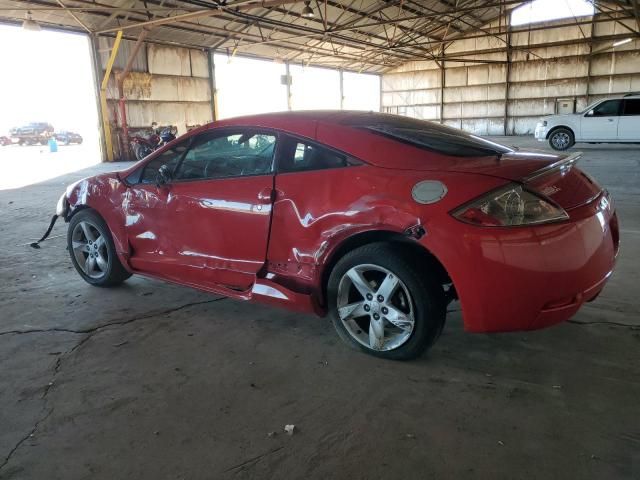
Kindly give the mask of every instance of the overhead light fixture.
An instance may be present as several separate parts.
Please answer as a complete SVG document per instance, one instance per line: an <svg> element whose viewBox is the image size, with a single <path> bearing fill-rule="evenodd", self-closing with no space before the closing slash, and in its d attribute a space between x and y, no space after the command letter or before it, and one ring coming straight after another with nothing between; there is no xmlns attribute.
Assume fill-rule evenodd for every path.
<svg viewBox="0 0 640 480"><path fill-rule="evenodd" d="M310 5L311 1L305 1L305 6L302 11L301 15L306 18L312 18L316 15Z"/></svg>
<svg viewBox="0 0 640 480"><path fill-rule="evenodd" d="M36 32L41 30L41 28L39 24L31 18L31 12L27 12L27 15L25 20L23 21L22 28L27 31L36 31Z"/></svg>
<svg viewBox="0 0 640 480"><path fill-rule="evenodd" d="M632 41L632 38L627 38L613 43L613 47L615 47L628 43Z"/></svg>

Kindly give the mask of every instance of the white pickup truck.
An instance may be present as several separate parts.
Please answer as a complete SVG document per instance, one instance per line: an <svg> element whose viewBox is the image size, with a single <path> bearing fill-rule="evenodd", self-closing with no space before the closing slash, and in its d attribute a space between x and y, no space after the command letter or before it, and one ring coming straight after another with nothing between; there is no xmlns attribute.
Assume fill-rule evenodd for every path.
<svg viewBox="0 0 640 480"><path fill-rule="evenodd" d="M604 99L593 103L580 113L545 116L536 124L534 137L540 141L548 141L551 147L556 150L565 150L571 147L577 142L600 143L640 143L640 93L631 93L619 98Z"/></svg>

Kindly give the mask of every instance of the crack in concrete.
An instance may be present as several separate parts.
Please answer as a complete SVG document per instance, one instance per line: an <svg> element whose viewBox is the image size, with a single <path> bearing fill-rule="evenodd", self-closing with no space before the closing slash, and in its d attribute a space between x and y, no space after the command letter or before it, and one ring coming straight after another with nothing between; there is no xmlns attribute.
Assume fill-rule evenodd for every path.
<svg viewBox="0 0 640 480"><path fill-rule="evenodd" d="M216 302L224 299L227 297L221 297L215 299L198 302L194 302L169 309L140 316L135 316L129 319L118 321L110 322L85 329L71 329L59 327L44 328L40 329L18 330L12 330L0 332L0 336L9 335L58 332L78 334L89 334L110 326L121 325L125 325L136 321L171 313L193 306Z"/></svg>
<svg viewBox="0 0 640 480"><path fill-rule="evenodd" d="M54 408L47 408L48 400L48 394L55 384L55 380L62 366L62 360L66 358L72 354L93 337L93 335L108 327L126 325L137 321L171 313L193 306L217 302L227 299L225 297L221 297L210 300L189 303L176 307L153 313L140 316L135 316L126 320L109 322L91 328L78 330L55 327L47 329L38 329L19 331L19 330L0 332L0 335L41 333L60 332L79 334L84 334L85 336L71 348L66 351L55 360L51 379L45 387L42 394L41 398L44 402L41 412L46 411L48 412L36 421L32 429L14 445L0 465L0 472L8 464L12 457L25 441L34 436L40 424L46 420L53 412Z"/></svg>
<svg viewBox="0 0 640 480"><path fill-rule="evenodd" d="M566 322L578 325L609 325L627 328L636 329L640 329L640 325L636 324L628 324L620 322L608 321L580 321L571 319Z"/></svg>
<svg viewBox="0 0 640 480"><path fill-rule="evenodd" d="M245 461L235 465L223 471L224 474L233 470L243 469L247 465L256 463L260 460L265 457L273 454L285 448L280 446L257 456L251 458Z"/></svg>
<svg viewBox="0 0 640 480"><path fill-rule="evenodd" d="M13 455L23 443L33 436L38 428L40 423L44 421L52 414L54 409L52 407L45 416L36 421L33 428L25 436L21 438L11 450L0 465L0 471L7 465ZM46 407L46 402L42 409L44 410Z"/></svg>

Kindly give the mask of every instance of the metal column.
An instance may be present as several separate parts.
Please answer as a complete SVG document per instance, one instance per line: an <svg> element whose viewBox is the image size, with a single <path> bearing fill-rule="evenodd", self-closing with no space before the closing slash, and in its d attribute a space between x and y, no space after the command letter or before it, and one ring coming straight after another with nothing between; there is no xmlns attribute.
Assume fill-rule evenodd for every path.
<svg viewBox="0 0 640 480"><path fill-rule="evenodd" d="M511 68L512 58L511 35L511 29L510 24L507 23L506 28L506 56L507 64L506 62L505 83L504 110L503 127L504 135L508 135L508 115L509 95L509 91Z"/></svg>
<svg viewBox="0 0 640 480"><path fill-rule="evenodd" d="M292 110L292 106L291 85L292 81L290 73L290 67L289 62L285 62L286 72L286 84L287 104L287 108L290 112Z"/></svg>
<svg viewBox="0 0 640 480"><path fill-rule="evenodd" d="M216 82L215 73L215 67L214 52L210 49L206 51L208 55L209 75L210 101L211 105L212 117L212 121L216 121L218 119L217 96Z"/></svg>
<svg viewBox="0 0 640 480"><path fill-rule="evenodd" d="M344 92L344 73L342 69L340 69L339 72L339 77L340 83L339 81L340 101L340 109L343 110L344 108L344 97L345 99Z"/></svg>
<svg viewBox="0 0 640 480"><path fill-rule="evenodd" d="M100 89L100 95L101 109L107 157L107 161L112 162L114 159L112 137L109 119L108 107L106 97L106 90L113 65L119 48L122 35L122 31L118 31L115 40L106 68Z"/></svg>
<svg viewBox="0 0 640 480"><path fill-rule="evenodd" d="M98 36L92 34L89 38L91 44L92 60L93 73L92 77L94 82L96 106L96 108L98 115L101 120L101 125L99 129L99 142L101 158L101 161L105 162L107 149L106 147L104 126L102 121L104 114L102 110L101 93L101 89L98 83L99 80L102 75L101 64L101 60L99 52L99 41Z"/></svg>

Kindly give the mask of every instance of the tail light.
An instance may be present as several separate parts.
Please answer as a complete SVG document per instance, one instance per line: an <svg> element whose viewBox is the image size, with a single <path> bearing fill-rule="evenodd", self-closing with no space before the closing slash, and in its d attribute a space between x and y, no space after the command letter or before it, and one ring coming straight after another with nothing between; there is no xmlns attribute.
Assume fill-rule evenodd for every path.
<svg viewBox="0 0 640 480"><path fill-rule="evenodd" d="M452 215L459 220L478 226L521 226L554 222L565 220L569 218L565 210L550 201L526 189L520 184L511 184L495 190L453 211Z"/></svg>

